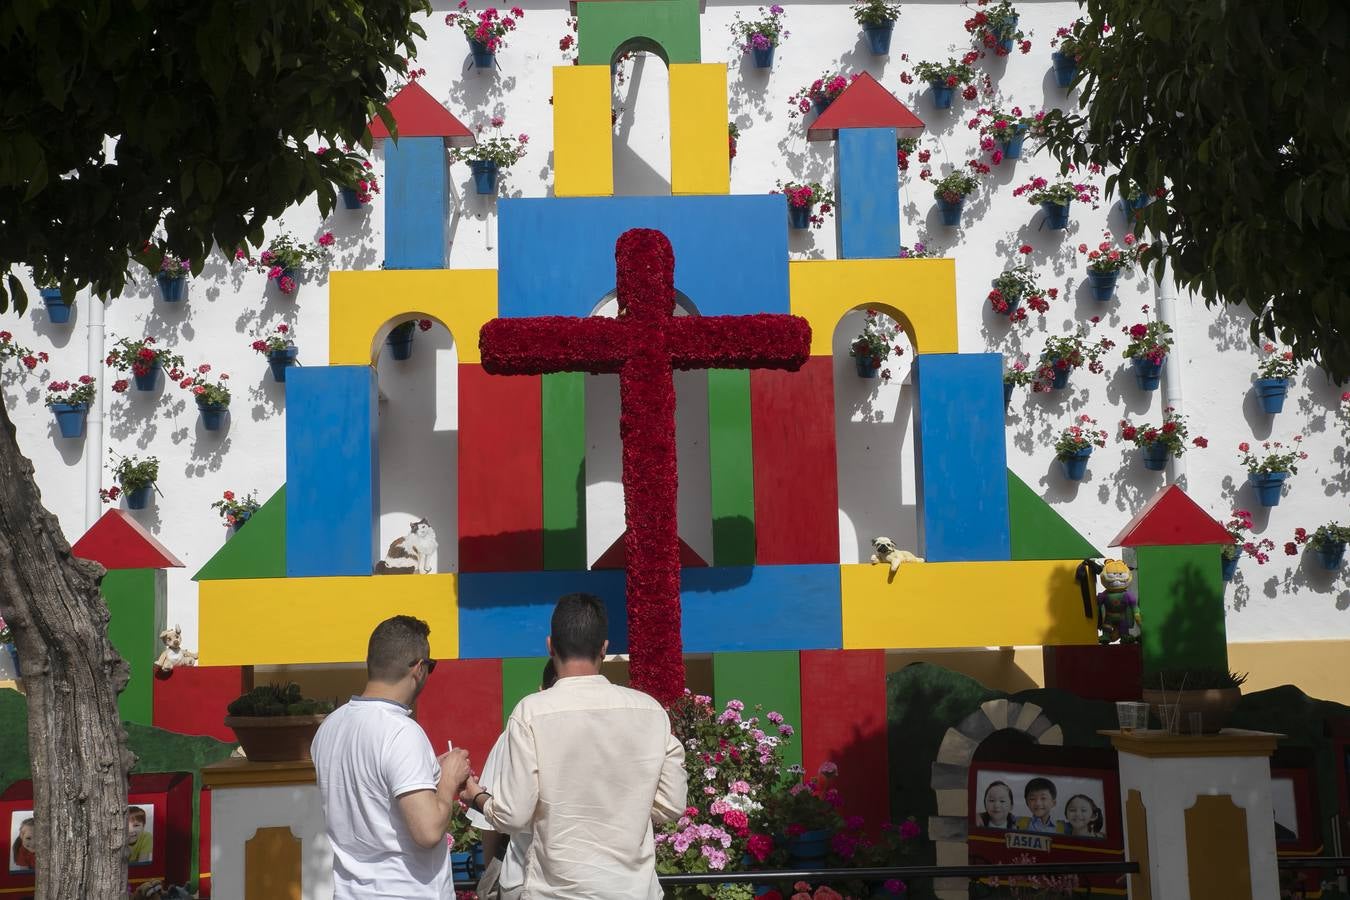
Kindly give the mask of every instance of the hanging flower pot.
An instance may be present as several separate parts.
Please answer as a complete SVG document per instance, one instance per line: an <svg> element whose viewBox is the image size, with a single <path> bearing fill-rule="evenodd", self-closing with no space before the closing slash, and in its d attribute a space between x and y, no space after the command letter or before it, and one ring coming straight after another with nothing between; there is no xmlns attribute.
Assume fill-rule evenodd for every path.
<svg viewBox="0 0 1350 900"><path fill-rule="evenodd" d="M1145 391L1153 391L1159 388L1163 360L1154 361L1148 357L1135 357L1132 361L1134 372L1139 389Z"/></svg>
<svg viewBox="0 0 1350 900"><path fill-rule="evenodd" d="M790 227L796 230L801 230L808 229L811 224L811 218L814 205L797 206L789 204L788 208Z"/></svg>
<svg viewBox="0 0 1350 900"><path fill-rule="evenodd" d="M1003 392L1005 411L1010 404L1015 388L1015 383L1006 380L1003 384Z"/></svg>
<svg viewBox="0 0 1350 900"><path fill-rule="evenodd" d="M798 836L791 836L786 839L786 845L792 862L801 863L823 860L827 856L829 842L831 835L830 831L823 829L803 831Z"/></svg>
<svg viewBox="0 0 1350 900"><path fill-rule="evenodd" d="M1089 287L1094 300L1101 302L1108 302L1114 297L1120 269L1105 272L1101 272L1089 270L1088 275Z"/></svg>
<svg viewBox="0 0 1350 900"><path fill-rule="evenodd" d="M857 373L860 378L870 379L878 376L881 365L881 360L875 357L869 356L854 356Z"/></svg>
<svg viewBox="0 0 1350 900"><path fill-rule="evenodd" d="M57 288L41 288L39 292L48 312L49 321L55 324L65 324L69 322L71 302L63 297L61 289Z"/></svg>
<svg viewBox="0 0 1350 900"><path fill-rule="evenodd" d="M284 383L286 379L286 369L295 364L298 353L298 347L291 345L282 349L268 352L267 356L272 375L275 381Z"/></svg>
<svg viewBox="0 0 1350 900"><path fill-rule="evenodd" d="M167 302L178 302L183 299L186 277L181 275L174 277L160 272L156 277L162 299Z"/></svg>
<svg viewBox="0 0 1350 900"><path fill-rule="evenodd" d="M79 438L84 436L85 430L86 417L89 407L89 403L51 403L50 407L55 417L61 437L66 438Z"/></svg>
<svg viewBox="0 0 1350 900"><path fill-rule="evenodd" d="M1070 87L1078 73L1078 63L1076 57L1059 51L1051 53L1055 79L1058 86L1066 89Z"/></svg>
<svg viewBox="0 0 1350 900"><path fill-rule="evenodd" d="M1343 542L1325 542L1320 547L1314 548L1314 552L1322 568L1332 571L1340 569L1343 563L1347 544Z"/></svg>
<svg viewBox="0 0 1350 900"><path fill-rule="evenodd" d="M1089 446L1080 449L1068 455L1060 455L1058 458L1066 478L1073 481L1082 481L1086 473L1086 467L1093 448Z"/></svg>
<svg viewBox="0 0 1350 900"><path fill-rule="evenodd" d="M1164 471L1170 456L1168 445L1160 440L1150 444L1146 444L1141 447L1144 467L1151 471Z"/></svg>
<svg viewBox="0 0 1350 900"><path fill-rule="evenodd" d="M1279 505L1283 485L1290 473L1286 471L1273 471L1271 472L1249 473L1249 481L1256 494L1258 502L1265 507L1273 507Z"/></svg>
<svg viewBox="0 0 1350 900"><path fill-rule="evenodd" d="M452 876L454 881L461 882L471 881L473 872L472 867L472 852L452 850L450 854L452 866Z"/></svg>
<svg viewBox="0 0 1350 900"><path fill-rule="evenodd" d="M228 404L211 403L198 399L197 403L201 416L203 428L209 431L216 431L221 429L228 408Z"/></svg>
<svg viewBox="0 0 1350 900"><path fill-rule="evenodd" d="M754 68L765 69L773 68L775 46L771 45L766 48L752 47L751 53Z"/></svg>
<svg viewBox="0 0 1350 900"><path fill-rule="evenodd" d="M1022 124L1013 125L1013 135L1007 140L998 141L1001 150L1005 159L1020 159L1026 136L1029 131L1029 126Z"/></svg>
<svg viewBox="0 0 1350 900"><path fill-rule="evenodd" d="M413 321L408 321L396 326L390 333L386 340L386 345L389 349L392 359L399 361L405 361L411 358L413 347L414 330L417 323Z"/></svg>
<svg viewBox="0 0 1350 900"><path fill-rule="evenodd" d="M1052 367L1053 373L1051 383L1051 387L1056 390L1061 390L1067 387L1067 386L1073 367L1066 364L1061 366L1061 358L1057 357L1047 357L1044 362Z"/></svg>
<svg viewBox="0 0 1350 900"><path fill-rule="evenodd" d="M962 211L964 206L965 197L961 197L955 201L949 201L942 198L937 198L937 205L941 216L942 224L946 227L955 227L960 225Z"/></svg>
<svg viewBox="0 0 1350 900"><path fill-rule="evenodd" d="M152 391L156 386L161 367L159 360L155 359L146 367L146 371L138 372L133 366L133 379L136 390L144 392Z"/></svg>
<svg viewBox="0 0 1350 900"><path fill-rule="evenodd" d="M1145 193L1141 193L1131 198L1122 196L1118 202L1119 207L1127 216L1131 216L1135 212L1148 206L1151 202L1153 198L1149 195Z"/></svg>
<svg viewBox="0 0 1350 900"><path fill-rule="evenodd" d="M127 508L135 510L144 509L148 504L154 492L154 483L149 483L133 490L124 492L127 502Z"/></svg>
<svg viewBox="0 0 1350 900"><path fill-rule="evenodd" d="M486 44L480 42L472 38L468 38L468 41L474 65L479 68L485 68L490 69L494 67L495 63L495 51L488 48Z"/></svg>
<svg viewBox="0 0 1350 900"><path fill-rule="evenodd" d="M491 160L470 160L470 166L474 181L476 194L485 195L495 194L497 190L498 164Z"/></svg>
<svg viewBox="0 0 1350 900"><path fill-rule="evenodd" d="M247 522L251 517L252 513L247 511L236 513L233 520L229 525L232 534L237 533Z"/></svg>
<svg viewBox="0 0 1350 900"><path fill-rule="evenodd" d="M935 109L947 109L951 108L956 88L948 86L942 82L934 80L930 82L930 89Z"/></svg>
<svg viewBox="0 0 1350 900"><path fill-rule="evenodd" d="M1256 390L1261 402L1264 412L1268 414L1277 414L1281 412L1288 392L1289 384L1288 378L1260 378L1255 381Z"/></svg>
<svg viewBox="0 0 1350 900"><path fill-rule="evenodd" d="M870 52L875 55L889 55L895 23L894 20L887 22L861 26L867 41Z"/></svg>
<svg viewBox="0 0 1350 900"><path fill-rule="evenodd" d="M1052 230L1064 230L1068 228L1070 211L1070 202L1063 203L1041 202L1040 206L1046 215L1045 225Z"/></svg>
<svg viewBox="0 0 1350 900"><path fill-rule="evenodd" d="M1021 16L1013 16L1004 23L999 29L999 39L998 44L1004 55L1011 53L1017 36L1017 27Z"/></svg>
<svg viewBox="0 0 1350 900"><path fill-rule="evenodd" d="M832 103L834 99L822 94L818 94L812 98L812 107L814 112L817 117L825 112Z"/></svg>
<svg viewBox="0 0 1350 900"><path fill-rule="evenodd" d="M1233 545L1233 556L1224 555L1222 558L1221 568L1222 576L1224 582L1231 582L1237 571L1239 560L1244 549L1239 545Z"/></svg>
<svg viewBox="0 0 1350 900"><path fill-rule="evenodd" d="M359 198L358 192L353 188L341 188L339 192L344 206L347 210L358 210L364 205Z"/></svg>

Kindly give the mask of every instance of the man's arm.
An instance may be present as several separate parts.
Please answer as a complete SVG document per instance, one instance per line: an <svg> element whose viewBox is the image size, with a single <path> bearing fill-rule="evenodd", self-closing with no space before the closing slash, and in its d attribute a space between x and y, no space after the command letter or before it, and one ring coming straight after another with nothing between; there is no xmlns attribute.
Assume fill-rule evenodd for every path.
<svg viewBox="0 0 1350 900"><path fill-rule="evenodd" d="M656 794L653 802L651 818L654 824L662 824L674 821L684 814L687 804L687 775L685 767L685 751L683 745L675 735L671 734L667 737L666 753L661 771Z"/></svg>
<svg viewBox="0 0 1350 900"><path fill-rule="evenodd" d="M490 794L471 776L460 796L464 801L482 812L493 830L510 834L522 832L531 828L539 796L538 765L533 733L530 727L513 715L509 720L499 769L496 773L496 792Z"/></svg>
<svg viewBox="0 0 1350 900"><path fill-rule="evenodd" d="M419 788L397 795L398 806L414 842L424 849L432 849L444 841L446 831L455 806L457 792L469 774L468 752L459 748L438 757L441 773L435 789Z"/></svg>

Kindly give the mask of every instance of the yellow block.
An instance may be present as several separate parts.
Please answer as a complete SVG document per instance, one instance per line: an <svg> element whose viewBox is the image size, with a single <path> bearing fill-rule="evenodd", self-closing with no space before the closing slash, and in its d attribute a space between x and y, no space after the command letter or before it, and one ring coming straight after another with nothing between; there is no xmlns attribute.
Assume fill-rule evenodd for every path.
<svg viewBox="0 0 1350 900"><path fill-rule="evenodd" d="M204 581L199 584L199 661L202 666L365 662L369 637L377 623L397 614L411 615L429 623L433 659L458 658L457 578L452 574L408 576L362 576Z"/></svg>
<svg viewBox="0 0 1350 900"><path fill-rule="evenodd" d="M789 262L790 311L809 320L812 328L811 356L831 356L834 330L845 313L860 307L874 307L892 316L904 328L917 353L958 353L955 277L955 262L951 259L894 259L818 260Z"/></svg>
<svg viewBox="0 0 1350 900"><path fill-rule="evenodd" d="M669 65L670 130L671 138L671 190L673 195L708 194L729 194L729 158L727 138L728 105L727 100L727 69L725 64L688 64Z"/></svg>
<svg viewBox="0 0 1350 900"><path fill-rule="evenodd" d="M1078 561L1011 561L1007 562L905 563L888 584L889 568L882 565L841 565L843 641L845 649L863 649L1096 644L1095 620L1084 616L1080 592L1073 575Z"/></svg>
<svg viewBox="0 0 1350 900"><path fill-rule="evenodd" d="M554 142L554 193L556 197L612 196L614 191L611 74L609 66L602 65L554 66L553 91Z"/></svg>
<svg viewBox="0 0 1350 900"><path fill-rule="evenodd" d="M497 315L497 271L485 269L430 269L408 270L337 271L330 273L329 365L371 365L377 360L380 347L400 317L427 317L440 321L453 335L460 363L480 363L478 340L482 325Z"/></svg>

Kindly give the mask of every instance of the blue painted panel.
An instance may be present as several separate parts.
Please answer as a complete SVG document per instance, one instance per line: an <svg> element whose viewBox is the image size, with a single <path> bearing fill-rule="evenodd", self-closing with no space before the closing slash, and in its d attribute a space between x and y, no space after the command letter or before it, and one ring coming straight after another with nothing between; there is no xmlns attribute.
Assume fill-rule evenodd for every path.
<svg viewBox="0 0 1350 900"><path fill-rule="evenodd" d="M839 129L836 147L836 165L839 209L835 219L840 257L850 259L875 258L894 258L898 254L901 240L895 129L889 128Z"/></svg>
<svg viewBox="0 0 1350 900"><path fill-rule="evenodd" d="M627 627L624 574L621 570L589 571L462 573L458 581L459 631L460 657L466 658L526 657L543 655L553 609L559 597L572 592L592 593L604 600L609 618L609 653L627 653Z"/></svg>
<svg viewBox="0 0 1350 900"><path fill-rule="evenodd" d="M917 356L912 370L917 394L916 437L920 463L916 480L920 554L930 562L975 561L1002 561L1011 559L1002 386L1002 358L1000 354L934 354Z"/></svg>
<svg viewBox="0 0 1350 900"><path fill-rule="evenodd" d="M377 384L375 370L370 366L292 367L286 378L286 463L287 485L286 522L286 573L288 577L370 575L377 559L377 532L379 489Z"/></svg>
<svg viewBox="0 0 1350 900"><path fill-rule="evenodd" d="M449 223L448 175L444 142L441 137L405 137L396 142L391 140L384 141L385 177L381 201L385 212L385 267L392 269L422 269L445 268L447 264L447 234Z"/></svg>
<svg viewBox="0 0 1350 900"><path fill-rule="evenodd" d="M682 632L685 652L757 651L766 650L831 649L842 648L840 569L837 565L788 565L780 566L693 568L682 571Z"/></svg>
<svg viewBox="0 0 1350 900"><path fill-rule="evenodd" d="M499 315L510 318L549 315L588 316L603 297L615 288L615 242L624 231L637 227L658 228L670 238L675 256L675 287L689 298L703 315L789 312L786 201L782 195L726 196L507 199L499 200Z"/></svg>

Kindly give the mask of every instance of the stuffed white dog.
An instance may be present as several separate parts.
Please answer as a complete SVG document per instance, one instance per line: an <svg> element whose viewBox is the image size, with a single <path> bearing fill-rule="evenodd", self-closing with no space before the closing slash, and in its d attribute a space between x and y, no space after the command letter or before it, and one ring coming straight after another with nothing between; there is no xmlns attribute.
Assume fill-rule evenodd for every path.
<svg viewBox="0 0 1350 900"><path fill-rule="evenodd" d="M872 541L874 552L870 559L871 564L888 563L892 575L896 572L902 563L921 563L925 561L908 551L899 549L891 539L880 535Z"/></svg>

